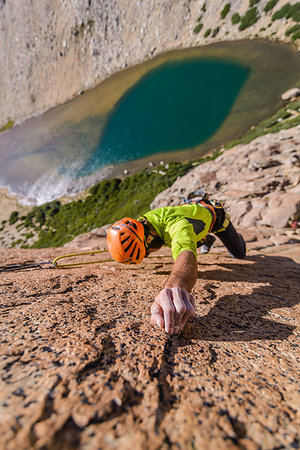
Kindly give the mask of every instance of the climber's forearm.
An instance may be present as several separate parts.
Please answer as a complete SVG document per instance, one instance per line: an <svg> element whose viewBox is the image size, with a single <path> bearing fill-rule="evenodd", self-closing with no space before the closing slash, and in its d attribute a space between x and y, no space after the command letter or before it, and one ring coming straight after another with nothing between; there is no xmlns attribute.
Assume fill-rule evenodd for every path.
<svg viewBox="0 0 300 450"><path fill-rule="evenodd" d="M194 286L197 279L197 261L193 252L188 250L185 250L180 253L175 262L171 273L165 285L165 288L172 288L176 286L189 292L190 292Z"/></svg>

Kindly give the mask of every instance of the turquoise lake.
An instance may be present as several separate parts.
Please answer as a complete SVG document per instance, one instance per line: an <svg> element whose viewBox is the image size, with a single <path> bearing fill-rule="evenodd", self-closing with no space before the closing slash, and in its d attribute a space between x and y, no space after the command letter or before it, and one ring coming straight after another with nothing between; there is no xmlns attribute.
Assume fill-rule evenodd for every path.
<svg viewBox="0 0 300 450"><path fill-rule="evenodd" d="M57 198L76 195L105 178L124 175L124 170L133 173L148 166L149 160L155 164L196 159L240 136L250 128L277 111L284 103L281 99L281 93L300 83L300 56L291 45L256 40L218 43L201 47L170 51L113 75L94 88L36 117L31 118L7 132L0 135L0 186L17 195L23 203L39 205Z"/></svg>
<svg viewBox="0 0 300 450"><path fill-rule="evenodd" d="M226 117L249 73L249 69L236 64L212 60L195 60L165 64L147 74L132 88L119 101L109 117L98 147L78 173L79 176L89 175L99 168L111 164L115 164L152 155L158 153L183 149L195 146L207 140L220 126Z"/></svg>

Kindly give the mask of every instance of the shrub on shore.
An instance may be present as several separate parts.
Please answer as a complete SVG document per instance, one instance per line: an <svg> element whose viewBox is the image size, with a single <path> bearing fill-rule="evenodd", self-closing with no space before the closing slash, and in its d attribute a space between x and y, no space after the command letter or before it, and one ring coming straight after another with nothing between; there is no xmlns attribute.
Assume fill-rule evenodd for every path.
<svg viewBox="0 0 300 450"><path fill-rule="evenodd" d="M230 10L231 4L229 3L227 3L224 7L220 14L222 19L224 19L226 17Z"/></svg>
<svg viewBox="0 0 300 450"><path fill-rule="evenodd" d="M296 31L293 35L292 33L292 38L291 38L293 42L298 39L300 38L300 30Z"/></svg>
<svg viewBox="0 0 300 450"><path fill-rule="evenodd" d="M252 7L256 4L259 3L260 0L250 0L249 2L249 6Z"/></svg>
<svg viewBox="0 0 300 450"><path fill-rule="evenodd" d="M259 16L258 11L256 7L252 7L254 8L249 9L246 13L241 19L241 23L239 27L240 32L241 31L251 26L259 20Z"/></svg>
<svg viewBox="0 0 300 450"><path fill-rule="evenodd" d="M268 1L264 8L264 12L268 12L273 9L276 4L277 4L279 0L271 0L269 1Z"/></svg>
<svg viewBox="0 0 300 450"><path fill-rule="evenodd" d="M212 37L216 37L220 30L220 27L217 27L217 28L213 30L213 32Z"/></svg>
<svg viewBox="0 0 300 450"><path fill-rule="evenodd" d="M231 20L233 25L234 25L240 22L241 18L239 14L237 13L236 13L232 15Z"/></svg>
<svg viewBox="0 0 300 450"><path fill-rule="evenodd" d="M19 212L17 211L13 211L10 216L9 220L9 224L11 225L15 223L19 220Z"/></svg>
<svg viewBox="0 0 300 450"><path fill-rule="evenodd" d="M10 129L13 127L14 123L15 122L11 120L10 119L7 123L0 128L0 133Z"/></svg>
<svg viewBox="0 0 300 450"><path fill-rule="evenodd" d="M294 20L296 22L300 22L300 2L298 2L293 5L289 4L291 3L286 3L282 8L274 13L272 17L272 21L274 21L283 18L289 19L290 18Z"/></svg>
<svg viewBox="0 0 300 450"><path fill-rule="evenodd" d="M286 31L285 34L287 37L291 35L292 35L291 37L292 41L296 41L295 40L300 38L300 24L296 24Z"/></svg>
<svg viewBox="0 0 300 450"><path fill-rule="evenodd" d="M203 28L203 24L202 23L198 23L200 24L196 25L193 31L194 34L198 34L201 30Z"/></svg>

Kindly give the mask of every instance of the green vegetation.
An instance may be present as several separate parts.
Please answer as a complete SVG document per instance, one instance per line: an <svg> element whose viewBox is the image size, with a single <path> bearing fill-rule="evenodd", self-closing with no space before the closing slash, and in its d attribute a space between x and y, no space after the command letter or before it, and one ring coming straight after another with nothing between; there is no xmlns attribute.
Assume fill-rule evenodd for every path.
<svg viewBox="0 0 300 450"><path fill-rule="evenodd" d="M203 25L204 24L200 23L194 28L193 32L194 34L198 34L201 30L203 27Z"/></svg>
<svg viewBox="0 0 300 450"><path fill-rule="evenodd" d="M201 11L206 12L206 4L205 2L201 9Z"/></svg>
<svg viewBox="0 0 300 450"><path fill-rule="evenodd" d="M210 29L206 30L206 31L204 35L205 38L209 36L211 32L211 29Z"/></svg>
<svg viewBox="0 0 300 450"><path fill-rule="evenodd" d="M300 2L298 2L293 5L289 3L285 4L282 8L274 13L272 17L272 21L274 21L283 18L291 18L296 22L300 22Z"/></svg>
<svg viewBox="0 0 300 450"><path fill-rule="evenodd" d="M285 32L285 35L288 36L291 34L293 34L298 31L300 30L300 25L298 24L297 24L293 26Z"/></svg>
<svg viewBox="0 0 300 450"><path fill-rule="evenodd" d="M292 35L292 41L296 41L295 40L300 38L300 30L297 31L297 32Z"/></svg>
<svg viewBox="0 0 300 450"><path fill-rule="evenodd" d="M291 37L292 41L296 41L295 40L300 38L300 25L298 24L296 24L286 31L285 34L287 36L292 35Z"/></svg>
<svg viewBox="0 0 300 450"><path fill-rule="evenodd" d="M289 13L287 14L286 18L291 18L296 22L300 22L300 4L299 2L295 4L291 7L291 8Z"/></svg>
<svg viewBox="0 0 300 450"><path fill-rule="evenodd" d="M276 4L277 4L279 0L270 0L270 2L269 0L264 8L264 11L267 12L268 12L273 9Z"/></svg>
<svg viewBox="0 0 300 450"><path fill-rule="evenodd" d="M260 0L250 0L249 3L250 7L252 8L255 4L259 3Z"/></svg>
<svg viewBox="0 0 300 450"><path fill-rule="evenodd" d="M270 133L276 133L283 129L287 129L296 126L300 124L300 114L289 119L291 116L290 110L300 110L300 101L296 101L292 103L281 109L275 114L272 117L262 121L256 126L252 128L244 135L240 138L232 141L225 145L225 149L231 148L237 145L242 144L247 144L257 137Z"/></svg>
<svg viewBox="0 0 300 450"><path fill-rule="evenodd" d="M91 19L86 23L84 23L84 22L79 25L78 24L71 28L71 33L76 37L78 37L83 34L85 29L87 28L91 28L94 24L96 22L92 19Z"/></svg>
<svg viewBox="0 0 300 450"><path fill-rule="evenodd" d="M240 32L241 31L251 26L259 20L259 18L258 11L256 7L252 7L254 8L249 9L246 13L241 19L241 23L239 27Z"/></svg>
<svg viewBox="0 0 300 450"><path fill-rule="evenodd" d="M9 220L9 224L11 225L15 223L19 220L19 215L18 211L13 211L10 216Z"/></svg>
<svg viewBox="0 0 300 450"><path fill-rule="evenodd" d="M215 37L219 32L220 28L218 26L217 28L213 30L212 38L213 37Z"/></svg>
<svg viewBox="0 0 300 450"><path fill-rule="evenodd" d="M0 133L10 129L13 127L14 123L15 122L11 120L10 119L7 123L0 128Z"/></svg>
<svg viewBox="0 0 300 450"><path fill-rule="evenodd" d="M224 7L220 14L222 19L224 19L226 17L230 10L231 4L229 3L227 3Z"/></svg>
<svg viewBox="0 0 300 450"><path fill-rule="evenodd" d="M1 223L0 231L3 231L7 222L6 220L3 220Z"/></svg>
<svg viewBox="0 0 300 450"><path fill-rule="evenodd" d="M241 18L239 14L237 13L236 13L232 15L231 20L233 25L234 25L240 22Z"/></svg>
<svg viewBox="0 0 300 450"><path fill-rule="evenodd" d="M86 25L83 23L80 24L82 25L77 25L72 28L71 31L74 36L77 37L82 34L83 34L84 30Z"/></svg>

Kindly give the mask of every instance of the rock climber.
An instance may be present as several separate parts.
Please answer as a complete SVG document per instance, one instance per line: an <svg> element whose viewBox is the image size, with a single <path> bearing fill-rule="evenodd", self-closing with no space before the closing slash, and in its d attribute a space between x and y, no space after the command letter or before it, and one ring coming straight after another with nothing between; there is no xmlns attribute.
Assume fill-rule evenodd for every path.
<svg viewBox="0 0 300 450"><path fill-rule="evenodd" d="M246 253L245 242L241 234L238 234L231 222L229 216L221 202L209 200L208 196L203 190L199 189L189 194L179 206L169 206L152 210L144 214L136 220L126 217L115 222L109 229L107 233L107 247L112 257L118 262L125 263L138 264L151 253L159 249L164 245L171 248L174 265L163 289L158 293L151 307L151 322L165 330L170 335L177 334L182 330L189 318L195 315L195 305L194 298L191 292L197 279L197 247L204 247L203 254L208 252L215 239L210 233L217 235L229 251L231 255L237 258L244 258Z"/></svg>

